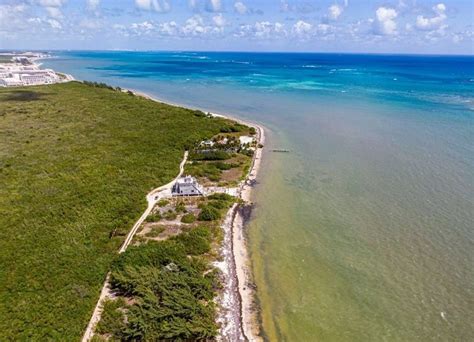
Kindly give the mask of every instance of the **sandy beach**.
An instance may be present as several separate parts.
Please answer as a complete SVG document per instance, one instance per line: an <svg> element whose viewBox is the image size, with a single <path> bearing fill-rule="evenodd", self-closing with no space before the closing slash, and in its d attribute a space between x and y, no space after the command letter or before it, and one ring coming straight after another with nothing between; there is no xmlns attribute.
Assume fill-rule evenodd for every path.
<svg viewBox="0 0 474 342"><path fill-rule="evenodd" d="M243 200L245 204L234 204L228 212L222 226L224 233L224 238L221 250L222 261L215 264L223 273L224 290L217 302L220 308L217 320L220 325L220 335L218 339L224 341L233 340L263 341L260 335L260 326L258 322L258 310L255 300L255 290L245 231L245 219L244 215L245 207L250 208L252 204L250 200L253 187L256 181L260 167L264 148L256 148L247 178L239 186L239 198ZM226 118L240 123L255 128L257 133L257 145L265 145L265 130L261 125L236 118L230 115L210 112L213 116ZM170 103L136 90L130 90L135 94L158 102L183 107L187 107L177 103Z"/></svg>

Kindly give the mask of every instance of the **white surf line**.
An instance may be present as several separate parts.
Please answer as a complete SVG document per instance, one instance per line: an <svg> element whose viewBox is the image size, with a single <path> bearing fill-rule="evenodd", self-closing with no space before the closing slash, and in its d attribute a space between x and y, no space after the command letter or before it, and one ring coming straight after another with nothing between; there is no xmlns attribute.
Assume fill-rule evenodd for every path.
<svg viewBox="0 0 474 342"><path fill-rule="evenodd" d="M155 205L161 198L170 197L173 184L181 177L184 171L184 166L187 160L188 155L188 151L185 151L183 159L180 164L178 176L170 182L164 185L154 189L148 193L146 197L148 204L147 208L134 225L126 238L119 251L120 254L126 251L138 229L149 214ZM107 275L94 311L81 341L86 342L90 341L94 334L94 328L100 320L103 309L103 304L105 300L111 296L110 285L110 271Z"/></svg>

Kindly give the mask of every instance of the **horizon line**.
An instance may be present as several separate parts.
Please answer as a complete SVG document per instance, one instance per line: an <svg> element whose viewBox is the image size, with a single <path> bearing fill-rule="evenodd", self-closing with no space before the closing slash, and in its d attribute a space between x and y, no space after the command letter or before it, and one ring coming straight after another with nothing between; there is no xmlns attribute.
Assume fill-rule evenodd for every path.
<svg viewBox="0 0 474 342"><path fill-rule="evenodd" d="M410 53L406 52L359 52L337 51L293 51L275 50L269 51L235 50L194 50L178 49L174 50L158 49L128 49L124 48L108 49L28 49L21 48L19 49L12 49L0 48L0 52L14 52L18 51L25 52L29 51L34 52L49 52L47 51L56 52L60 51L63 52L75 52L73 51L82 52L161 52L184 53L190 52L207 53L246 53L250 54L252 53L257 54L261 53L274 54L334 54L357 55L373 55L396 56L426 56L437 57L447 56L470 57L474 57L474 51L472 54L442 53L420 53L414 52Z"/></svg>

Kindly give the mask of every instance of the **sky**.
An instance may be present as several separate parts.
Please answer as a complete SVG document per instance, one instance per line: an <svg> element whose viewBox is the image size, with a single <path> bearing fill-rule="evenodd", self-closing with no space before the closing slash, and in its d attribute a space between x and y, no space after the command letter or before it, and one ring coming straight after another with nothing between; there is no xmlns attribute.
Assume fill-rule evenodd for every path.
<svg viewBox="0 0 474 342"><path fill-rule="evenodd" d="M269 51L403 53L442 54L474 54L474 0L423 0L206 0L0 0L0 49L25 49L132 50Z"/></svg>

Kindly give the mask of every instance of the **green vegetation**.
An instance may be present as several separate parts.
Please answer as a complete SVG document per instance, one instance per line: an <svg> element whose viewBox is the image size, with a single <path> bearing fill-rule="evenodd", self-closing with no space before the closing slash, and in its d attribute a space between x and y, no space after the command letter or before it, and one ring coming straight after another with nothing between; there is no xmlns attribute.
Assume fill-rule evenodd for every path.
<svg viewBox="0 0 474 342"><path fill-rule="evenodd" d="M158 226L156 227L152 227L150 231L145 234L146 237L153 238L157 237L166 230L165 229L163 226Z"/></svg>
<svg viewBox="0 0 474 342"><path fill-rule="evenodd" d="M175 211L178 213L182 213L186 212L186 207L184 202L178 201L175 206Z"/></svg>
<svg viewBox="0 0 474 342"><path fill-rule="evenodd" d="M233 202L235 199L234 197L228 194L224 193L216 193L209 195L207 198L210 200L216 200L229 202Z"/></svg>
<svg viewBox="0 0 474 342"><path fill-rule="evenodd" d="M162 215L158 212L157 212L149 215L148 216L146 219L146 222L157 222L161 220L162 219Z"/></svg>
<svg viewBox="0 0 474 342"><path fill-rule="evenodd" d="M164 207L169 204L169 201L165 199L160 199L162 200L159 200L157 204L158 204L159 207Z"/></svg>
<svg viewBox="0 0 474 342"><path fill-rule="evenodd" d="M248 130L248 127L244 125L237 123L233 123L235 124L230 124L221 128L220 132L223 133L244 132Z"/></svg>
<svg viewBox="0 0 474 342"><path fill-rule="evenodd" d="M203 221L212 221L217 220L221 218L221 214L219 210L212 206L208 205L203 205L201 209L201 211L198 216L198 220Z"/></svg>
<svg viewBox="0 0 474 342"><path fill-rule="evenodd" d="M158 103L112 89L72 82L38 87L0 89L0 318L0 340L49 340L66 341L79 340L90 318L106 274L125 235L146 207L145 196L150 189L168 182L176 176L185 146L192 146L219 133L222 127L230 125L228 120L198 115L193 111ZM169 242L178 253L176 263L184 273L169 272L171 278L161 281L162 268L149 271L143 263L145 277L140 270L135 281L157 285L157 292L145 294L133 283L133 294L142 300L130 311L129 325L141 331L152 331L151 340L155 339L158 329L165 336L177 336L173 332L178 325L187 331L177 334L183 338L193 336L212 336L215 332L211 304L206 304L212 296L213 278L202 277L202 265L184 258L184 250L177 241ZM183 315L172 318L162 327L159 322L141 326L142 319L152 323L153 316L141 317L153 310L139 311L137 306L151 308L158 299L166 305L181 307ZM131 256L149 252L145 245L143 253L134 249ZM125 286L115 276L117 287ZM127 265L136 265L133 260ZM122 268L120 273L129 271Z"/></svg>
<svg viewBox="0 0 474 342"><path fill-rule="evenodd" d="M195 228L188 232L183 233L172 238L180 242L184 247L186 254L191 255L198 255L208 253L210 250L210 244L212 240L212 236L211 232L209 228L204 226L200 226Z"/></svg>
<svg viewBox="0 0 474 342"><path fill-rule="evenodd" d="M180 222L190 224L195 222L196 221L196 217L192 213L188 213L184 215L183 215Z"/></svg>
<svg viewBox="0 0 474 342"><path fill-rule="evenodd" d="M121 91L121 88L119 87L115 87L115 88L105 83L101 83L95 82L84 81L83 83L89 86L98 88L102 88L111 90L116 91Z"/></svg>
<svg viewBox="0 0 474 342"><path fill-rule="evenodd" d="M175 220L177 217L177 213L174 211L170 209L168 211L163 214L163 216L166 220L171 221Z"/></svg>
<svg viewBox="0 0 474 342"><path fill-rule="evenodd" d="M219 164L215 163L193 162L194 163L186 165L186 172L196 177L205 177L212 181L218 182L221 178L223 167L219 167L218 165L223 164L231 166L230 164L219 162Z"/></svg>
<svg viewBox="0 0 474 342"><path fill-rule="evenodd" d="M113 289L123 296L134 300L133 304L119 308L115 306L109 309L119 322L109 322L108 317L112 317L112 314L106 315L107 323L99 323L101 334L112 334L112 340L152 341L165 340L204 340L214 338L217 332L215 321L215 306L213 300L218 283L215 271L207 272L210 267L200 255L209 251L212 234L207 227L199 227L168 240L160 242L153 242L137 247L131 247L115 261L111 275L111 282ZM120 315L125 312L126 320ZM188 255L195 255L190 259ZM103 329L104 325L110 329Z"/></svg>
<svg viewBox="0 0 474 342"><path fill-rule="evenodd" d="M209 161L216 160L226 160L231 158L231 154L228 153L224 151L216 150L215 151L203 152L199 152L195 151L191 153L190 154L190 160L194 160L198 161L205 160Z"/></svg>
<svg viewBox="0 0 474 342"><path fill-rule="evenodd" d="M101 334L111 333L113 335L119 334L125 327L124 319L127 306L125 302L122 298L120 298L113 300L105 300L104 307L100 322L96 325L96 333Z"/></svg>

